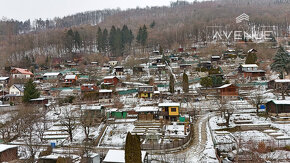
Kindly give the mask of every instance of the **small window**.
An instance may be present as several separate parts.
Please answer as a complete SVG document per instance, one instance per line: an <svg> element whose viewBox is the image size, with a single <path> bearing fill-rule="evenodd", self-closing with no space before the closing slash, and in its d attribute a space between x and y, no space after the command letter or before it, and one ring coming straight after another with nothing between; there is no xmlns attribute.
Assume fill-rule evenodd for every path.
<svg viewBox="0 0 290 163"><path fill-rule="evenodd" d="M171 108L171 112L176 112L176 108Z"/></svg>

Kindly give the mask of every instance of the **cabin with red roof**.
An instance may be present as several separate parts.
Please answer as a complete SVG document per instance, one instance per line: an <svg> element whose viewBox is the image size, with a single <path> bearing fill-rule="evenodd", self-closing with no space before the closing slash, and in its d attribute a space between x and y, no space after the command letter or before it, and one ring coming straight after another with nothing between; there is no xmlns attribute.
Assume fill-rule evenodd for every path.
<svg viewBox="0 0 290 163"><path fill-rule="evenodd" d="M27 69L18 68L14 68L12 69L11 70L11 74L12 78L24 79L28 79L33 77L34 75L32 72Z"/></svg>

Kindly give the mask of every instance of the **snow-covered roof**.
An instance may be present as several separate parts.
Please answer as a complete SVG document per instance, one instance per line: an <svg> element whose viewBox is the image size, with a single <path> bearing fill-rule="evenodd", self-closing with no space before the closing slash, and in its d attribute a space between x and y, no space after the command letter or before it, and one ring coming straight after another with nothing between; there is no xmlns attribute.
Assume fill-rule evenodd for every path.
<svg viewBox="0 0 290 163"><path fill-rule="evenodd" d="M83 110L101 110L102 108L102 106L98 105L82 105L81 108Z"/></svg>
<svg viewBox="0 0 290 163"><path fill-rule="evenodd" d="M153 87L154 86L147 85L143 85L138 87L143 88Z"/></svg>
<svg viewBox="0 0 290 163"><path fill-rule="evenodd" d="M31 101L42 101L46 99L47 98L36 98L34 99L29 100Z"/></svg>
<svg viewBox="0 0 290 163"><path fill-rule="evenodd" d="M47 73L46 73L42 76L57 76L61 73L59 72L49 72Z"/></svg>
<svg viewBox="0 0 290 163"><path fill-rule="evenodd" d="M112 92L112 90L104 89L100 89L99 92L104 93L108 92Z"/></svg>
<svg viewBox="0 0 290 163"><path fill-rule="evenodd" d="M258 67L258 65L256 64L244 64L240 66L250 68L254 67Z"/></svg>
<svg viewBox="0 0 290 163"><path fill-rule="evenodd" d="M19 146L17 145L10 145L4 144L0 144L0 152L2 152L9 149L14 148Z"/></svg>
<svg viewBox="0 0 290 163"><path fill-rule="evenodd" d="M115 69L120 68L125 68L122 66L118 66L114 67Z"/></svg>
<svg viewBox="0 0 290 163"><path fill-rule="evenodd" d="M255 49L251 49L247 51L249 52L247 53L256 52L258 51Z"/></svg>
<svg viewBox="0 0 290 163"><path fill-rule="evenodd" d="M165 107L170 106L168 107L174 106L178 106L179 108L180 104L181 103L159 103L159 105L157 106L161 107Z"/></svg>
<svg viewBox="0 0 290 163"><path fill-rule="evenodd" d="M0 81L3 81L9 79L9 77L0 77Z"/></svg>
<svg viewBox="0 0 290 163"><path fill-rule="evenodd" d="M275 82L277 83L288 82L286 83L290 82L290 79L276 79Z"/></svg>
<svg viewBox="0 0 290 163"><path fill-rule="evenodd" d="M106 79L112 79L117 76L107 76L103 78Z"/></svg>
<svg viewBox="0 0 290 163"><path fill-rule="evenodd" d="M67 75L66 74L65 79L75 79L76 77L76 75Z"/></svg>
<svg viewBox="0 0 290 163"><path fill-rule="evenodd" d="M158 107L150 106L143 106L135 108L135 111L138 112L154 112L159 111L159 108Z"/></svg>
<svg viewBox="0 0 290 163"><path fill-rule="evenodd" d="M94 86L96 84L85 83L83 84L81 85L83 86Z"/></svg>
<svg viewBox="0 0 290 163"><path fill-rule="evenodd" d="M285 104L290 105L290 100L270 100L274 102L272 103L279 104Z"/></svg>
<svg viewBox="0 0 290 163"><path fill-rule="evenodd" d="M219 89L228 87L233 84L225 84L223 85L217 88L219 88Z"/></svg>
<svg viewBox="0 0 290 163"><path fill-rule="evenodd" d="M104 160L103 161L103 162L107 163L111 162L110 163L114 162L112 163L125 163L125 151L123 150L109 150ZM141 151L142 159L143 162L144 160L146 155L146 151Z"/></svg>
<svg viewBox="0 0 290 163"><path fill-rule="evenodd" d="M244 70L244 72L266 72L263 70Z"/></svg>

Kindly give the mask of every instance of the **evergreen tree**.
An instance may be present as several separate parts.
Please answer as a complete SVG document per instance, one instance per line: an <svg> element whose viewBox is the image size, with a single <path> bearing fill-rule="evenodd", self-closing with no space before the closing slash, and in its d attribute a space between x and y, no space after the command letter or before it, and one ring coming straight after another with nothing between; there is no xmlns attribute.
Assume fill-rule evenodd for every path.
<svg viewBox="0 0 290 163"><path fill-rule="evenodd" d="M257 60L257 58L256 53L249 53L246 58L245 64L256 64Z"/></svg>
<svg viewBox="0 0 290 163"><path fill-rule="evenodd" d="M129 30L130 36L128 42L131 47L131 44L134 39L134 35L132 31L133 30Z"/></svg>
<svg viewBox="0 0 290 163"><path fill-rule="evenodd" d="M141 145L139 138L135 135L131 135L131 134L132 133L128 132L126 137L125 150L125 162L128 163L141 163Z"/></svg>
<svg viewBox="0 0 290 163"><path fill-rule="evenodd" d="M65 45L66 49L70 54L72 52L74 45L74 33L72 29L70 29L66 32L65 39Z"/></svg>
<svg viewBox="0 0 290 163"><path fill-rule="evenodd" d="M221 86L223 84L222 81L222 77L220 76L215 76L215 75L211 77L212 81L212 85L215 87Z"/></svg>
<svg viewBox="0 0 290 163"><path fill-rule="evenodd" d="M169 86L169 91L170 93L174 93L175 92L174 87L174 82L175 84L174 77L171 73L170 77Z"/></svg>
<svg viewBox="0 0 290 163"><path fill-rule="evenodd" d="M74 43L77 49L79 49L81 46L81 39L80 35L78 31L75 31L74 34Z"/></svg>
<svg viewBox="0 0 290 163"><path fill-rule="evenodd" d="M130 32L127 26L125 25L124 24L121 31L122 33L122 44L124 44L124 45L128 43L129 43L130 36Z"/></svg>
<svg viewBox="0 0 290 163"><path fill-rule="evenodd" d="M137 38L137 43L143 45L141 46L145 46L146 45L148 36L147 29L146 25L142 26L144 27L140 27L138 32L137 36L136 40Z"/></svg>
<svg viewBox="0 0 290 163"><path fill-rule="evenodd" d="M36 88L35 84L34 84L32 79L28 79L30 80L25 84L24 93L23 99L22 99L24 103L27 103L32 99L38 98L40 95L39 91Z"/></svg>
<svg viewBox="0 0 290 163"><path fill-rule="evenodd" d="M280 73L280 78L282 79L284 78L284 74L286 71L287 75L290 71L290 57L284 49L280 46L273 60L275 61L271 64L271 70L275 71L276 72Z"/></svg>
<svg viewBox="0 0 290 163"><path fill-rule="evenodd" d="M124 44L122 42L122 33L120 29L121 28L117 28L115 36L114 35L113 47L114 51L113 49L113 54L115 54L115 56L119 56L123 54Z"/></svg>
<svg viewBox="0 0 290 163"><path fill-rule="evenodd" d="M212 87L213 86L213 82L211 77L203 77L202 79L201 77L200 84L207 89L208 87Z"/></svg>
<svg viewBox="0 0 290 163"><path fill-rule="evenodd" d="M188 76L184 71L183 76L183 83L182 81L183 87L183 91L186 93L190 92L189 91L189 85L188 80Z"/></svg>
<svg viewBox="0 0 290 163"><path fill-rule="evenodd" d="M140 27L138 31L138 33L136 39L138 44L141 44L142 40L142 28Z"/></svg>
<svg viewBox="0 0 290 163"><path fill-rule="evenodd" d="M106 28L103 30L102 37L102 44L103 42L102 49L104 51L106 51L108 44L108 30Z"/></svg>
<svg viewBox="0 0 290 163"><path fill-rule="evenodd" d="M99 26L97 33L97 42L98 50L101 51L104 49L103 40L103 34L101 29Z"/></svg>
<svg viewBox="0 0 290 163"><path fill-rule="evenodd" d="M155 20L152 20L154 21L150 24L150 28L154 28L156 23L155 24Z"/></svg>
<svg viewBox="0 0 290 163"><path fill-rule="evenodd" d="M146 25L144 25L142 29L142 35L141 39L142 37L141 42L142 46L145 46L146 45L148 36L147 29Z"/></svg>

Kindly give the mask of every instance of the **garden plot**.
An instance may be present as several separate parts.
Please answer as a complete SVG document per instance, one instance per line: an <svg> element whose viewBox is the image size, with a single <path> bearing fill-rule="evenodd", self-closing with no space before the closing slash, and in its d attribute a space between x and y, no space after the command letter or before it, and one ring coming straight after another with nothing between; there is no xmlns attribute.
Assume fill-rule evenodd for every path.
<svg viewBox="0 0 290 163"><path fill-rule="evenodd" d="M134 128L135 127L133 123L125 123L123 124L112 124L108 126L107 127L104 134L100 144L101 146L112 147L123 147L125 143L127 132L131 132Z"/></svg>
<svg viewBox="0 0 290 163"><path fill-rule="evenodd" d="M186 129L186 133L185 130L185 129L184 125L180 125L174 124L172 125L166 125L165 128L165 137L174 138L183 138L187 135L188 135L190 131Z"/></svg>

